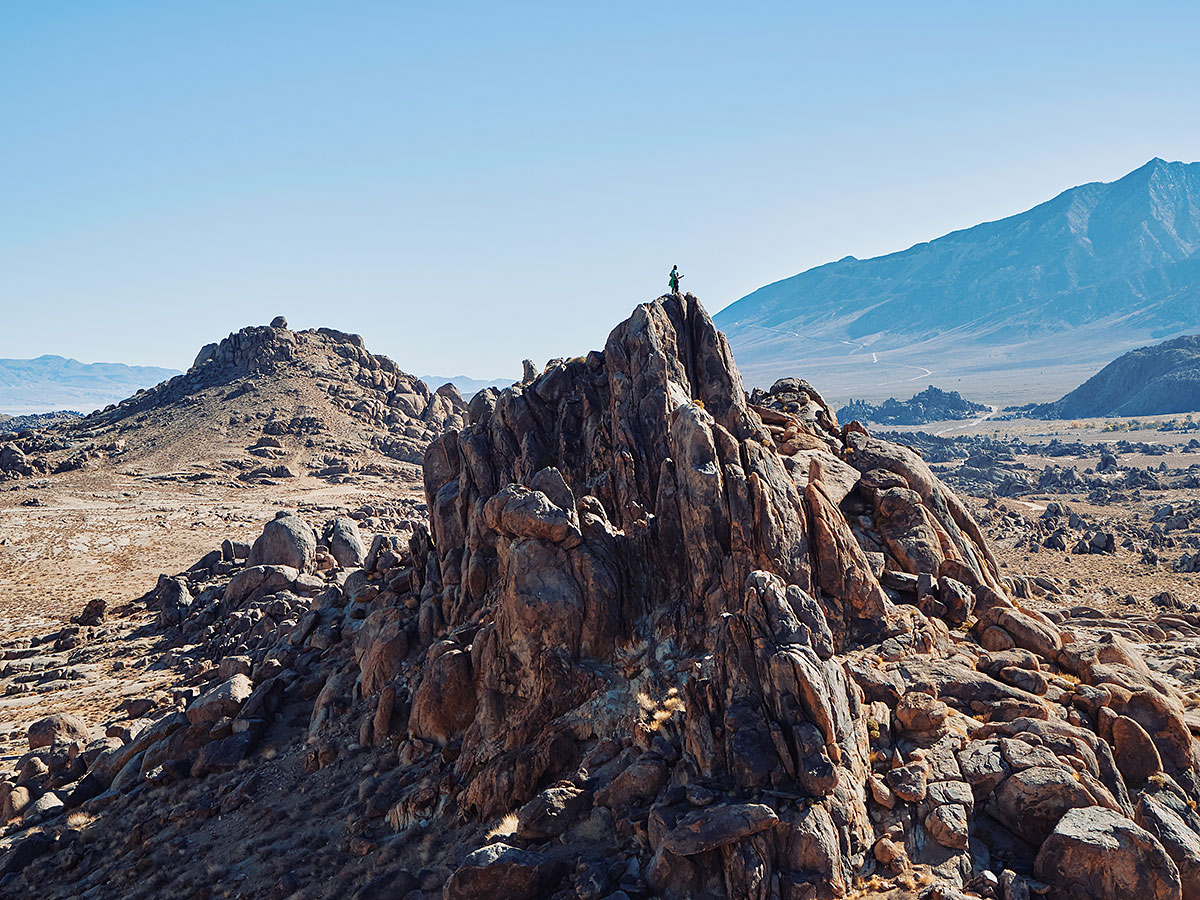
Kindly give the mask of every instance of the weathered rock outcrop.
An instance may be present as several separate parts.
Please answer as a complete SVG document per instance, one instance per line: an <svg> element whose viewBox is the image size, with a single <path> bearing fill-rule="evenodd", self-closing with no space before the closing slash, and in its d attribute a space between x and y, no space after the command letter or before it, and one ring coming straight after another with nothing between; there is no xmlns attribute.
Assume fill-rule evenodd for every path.
<svg viewBox="0 0 1200 900"><path fill-rule="evenodd" d="M476 394L465 426L430 445L423 469L429 527L407 518L365 544L350 518L314 525L286 513L252 547L230 542L147 594L171 661L188 673L186 687L104 727L106 738L90 741L87 725L43 727L0 792L0 817L29 826L75 808L128 823L152 792L176 790L208 818L238 808L272 759L269 778L303 779L313 812L283 822L338 847L372 880L326 886L324 896L517 896L819 900L850 895L877 876L885 889L935 880L935 896L1107 898L1192 898L1200 888L1200 753L1178 684L1149 668L1129 641L1072 626L1022 603L1028 583L999 569L969 511L913 450L876 439L855 421L841 426L813 386L794 378L747 397L723 337L693 297L673 295L642 306L587 358L554 362L510 389ZM79 859L63 829L53 857L28 863L28 885ZM96 851L95 894L107 888L109 854ZM158 823L189 820L184 806L172 800Z"/></svg>
<svg viewBox="0 0 1200 900"><path fill-rule="evenodd" d="M981 532L962 503L910 449L872 438L856 422L843 429L812 386L794 379L748 401L724 338L691 295L646 303L612 333L603 352L550 364L542 374L501 393L482 391L471 403L469 426L434 443L426 454L425 483L433 540L419 607L422 628L441 640L428 651L409 722L412 736L455 747L462 813L487 821L523 805L549 783L572 778L617 818L650 815L648 883L666 896L837 896L878 866L928 865L941 879L962 885L989 859L1024 854L1023 870L1069 810L1102 806L1127 823L1146 765L1117 767L1110 747L1152 740L1180 793L1195 792L1195 757L1175 700L1139 674L1146 699L1073 689L1076 678L1096 685L1112 679L1116 661L1092 663L1086 648L1010 597ZM625 735L628 760L600 784L587 759L613 735ZM688 792L726 798L723 816L700 815ZM1130 721L1099 738L1097 704ZM448 704L445 685L461 684Z"/></svg>

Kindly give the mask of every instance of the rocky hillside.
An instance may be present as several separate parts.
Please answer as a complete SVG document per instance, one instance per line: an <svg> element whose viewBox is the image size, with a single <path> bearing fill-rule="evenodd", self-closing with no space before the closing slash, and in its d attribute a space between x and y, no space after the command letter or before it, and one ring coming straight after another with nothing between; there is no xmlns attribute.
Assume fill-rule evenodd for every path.
<svg viewBox="0 0 1200 900"><path fill-rule="evenodd" d="M389 460L418 466L428 443L445 430L463 425L466 405L452 384L432 392L420 379L402 372L389 358L368 353L361 337L326 328L292 332L280 317L271 325L246 328L202 349L189 371L86 417L9 443L10 465L0 462L0 474L16 475L70 470L109 462L125 470L163 477L203 479L224 476L246 480L279 479L305 473L339 478L366 466L389 472ZM18 452L25 458L20 467L13 462Z"/></svg>
<svg viewBox="0 0 1200 900"><path fill-rule="evenodd" d="M879 396L881 381L904 379L924 369L943 378L964 376L963 390L989 399L997 386L987 373L1015 369L1053 384L1057 369L1102 364L1121 350L1194 329L1200 313L1200 165L1154 160L1114 183L1077 186L1024 213L958 231L894 254L863 260L847 257L764 287L730 305L716 316L753 383L768 383L799 365L810 377L872 399Z"/></svg>
<svg viewBox="0 0 1200 900"><path fill-rule="evenodd" d="M1056 402L1034 406L1029 414L1036 418L1061 419L1088 417L1112 417L1152 415L1200 411L1200 335L1190 335L1129 352L1110 363L1083 384Z"/></svg>
<svg viewBox="0 0 1200 900"><path fill-rule="evenodd" d="M947 392L931 385L905 402L890 397L881 404L876 405L863 400L852 400L837 412L838 418L843 421L855 420L888 425L919 425L933 422L971 418L989 412L989 406L966 400L956 391Z"/></svg>
<svg viewBox="0 0 1200 900"><path fill-rule="evenodd" d="M66 409L93 410L126 397L138 390L147 388L180 373L176 370L146 366L130 366L118 363L84 363L54 355L46 355L33 359L0 359L0 413L23 415Z"/></svg>
<svg viewBox="0 0 1200 900"><path fill-rule="evenodd" d="M429 521L366 543L347 520L315 525L283 512L253 545L217 548L141 600L152 611L135 671L175 670L178 684L89 721L49 717L26 728L27 748L4 787L0 889L47 898L189 896L410 898L664 898L1029 897L1177 900L1200 892L1200 753L1178 681L1151 671L1128 640L1038 610L1039 584L998 566L970 512L913 451L838 424L819 392L797 378L748 399L725 338L690 294L642 305L586 358L557 362L519 386L474 397L464 426L430 445L422 466ZM6 656L103 654L103 627L95 616ZM236 367L223 352L201 358Z"/></svg>

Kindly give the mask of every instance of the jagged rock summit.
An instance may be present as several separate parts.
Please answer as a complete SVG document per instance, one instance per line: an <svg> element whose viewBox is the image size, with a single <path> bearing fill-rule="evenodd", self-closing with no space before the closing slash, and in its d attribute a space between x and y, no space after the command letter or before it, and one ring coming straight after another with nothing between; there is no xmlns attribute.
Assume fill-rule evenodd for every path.
<svg viewBox="0 0 1200 900"><path fill-rule="evenodd" d="M1142 805L1176 809L1197 797L1197 747L1184 723L1180 693L1152 675L1126 645L1080 642L1016 599L1029 589L1019 577L1002 578L974 519L913 451L871 438L856 422L842 429L813 387L795 379L749 405L727 342L692 295L647 303L585 359L555 362L535 379L501 393L482 391L471 404L469 426L434 443L426 454L425 479L434 545L421 595L420 632L445 637L428 652L413 697L411 735L456 750L446 774L456 783L458 814L481 820L544 808L556 784L591 792L593 805L607 809L638 854L649 890L667 897L839 897L873 871L901 875L913 864L928 866L941 884L963 887L987 869L1032 874L1035 858L1069 809L1104 806L1136 837L1126 848L1135 870L1153 855L1158 869L1171 851L1130 821ZM1126 896L1119 892L1071 894L1062 879L1077 877L1046 863L1038 872L1056 896ZM1153 896L1178 896L1178 870L1156 886ZM1189 827L1181 841L1200 848L1200 828ZM1142 766L1152 745L1161 761Z"/></svg>
<svg viewBox="0 0 1200 900"><path fill-rule="evenodd" d="M69 425L61 432L76 443L100 448L121 440L121 464L155 472L208 472L260 478L284 477L309 471L337 475L387 459L419 464L425 445L447 428L460 427L467 407L452 384L432 392L420 379L405 373L389 358L368 352L361 337L327 328L292 332L281 315L271 325L247 327L201 349L189 371Z"/></svg>

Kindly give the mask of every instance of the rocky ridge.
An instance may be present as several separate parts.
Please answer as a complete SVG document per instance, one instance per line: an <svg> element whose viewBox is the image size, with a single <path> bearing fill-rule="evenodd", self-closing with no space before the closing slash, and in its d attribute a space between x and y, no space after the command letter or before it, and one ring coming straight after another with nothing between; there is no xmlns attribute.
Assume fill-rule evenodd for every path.
<svg viewBox="0 0 1200 900"><path fill-rule="evenodd" d="M102 464L110 459L134 472L184 480L219 477L258 481L312 474L336 479L365 468L378 474L397 474L388 460L419 466L425 445L447 428L462 427L466 403L451 384L432 391L420 379L402 372L389 358L367 352L361 337L326 328L292 332L280 316L271 325L245 328L202 348L189 371L77 421L8 437L4 448L12 464L0 463L0 475L11 477L68 471Z"/></svg>
<svg viewBox="0 0 1200 900"><path fill-rule="evenodd" d="M258 843L215 887L244 896L565 897L834 898L857 890L932 897L1182 898L1200 892L1200 757L1187 708L1195 702L1174 679L1152 671L1127 639L1039 611L1029 579L1002 574L974 517L913 450L875 438L854 421L842 427L815 388L796 378L747 396L725 338L690 294L644 304L587 358L556 362L508 390L474 396L462 427L437 438L425 452L423 475L429 519L365 543L345 520L316 529L295 515L281 514L251 547L221 547L144 598L186 685L145 723L98 744L76 722L38 722L8 790L9 852L0 864L0 888L37 884L43 895L97 897L118 882L128 897L172 890L208 897L213 879L164 865L192 841L205 845L224 820L258 822L268 844L290 828L318 842L308 864L288 852L281 870ZM266 783L301 787L320 799L309 815L274 823L270 805L284 802ZM54 801L95 819L81 828Z"/></svg>
<svg viewBox="0 0 1200 900"><path fill-rule="evenodd" d="M878 405L862 400L853 400L837 411L838 418L848 421L852 419L886 425L918 425L941 421L965 419L990 411L988 406L966 400L956 391L944 391L932 385L904 402L891 397Z"/></svg>

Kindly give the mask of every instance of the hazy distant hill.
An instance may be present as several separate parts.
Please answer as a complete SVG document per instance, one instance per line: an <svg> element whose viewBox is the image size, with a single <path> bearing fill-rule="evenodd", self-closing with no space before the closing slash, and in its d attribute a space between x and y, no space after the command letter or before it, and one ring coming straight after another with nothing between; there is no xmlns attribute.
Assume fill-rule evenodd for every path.
<svg viewBox="0 0 1200 900"><path fill-rule="evenodd" d="M425 375L419 377L433 391L447 383L452 383L460 392L467 399L480 390L486 387L506 388L514 384L514 379L485 380L472 378L464 375L452 376Z"/></svg>
<svg viewBox="0 0 1200 900"><path fill-rule="evenodd" d="M1034 407L1030 415L1040 418L1064 418L1154 415L1200 411L1200 335L1190 335L1127 353L1112 362L1083 384L1056 402Z"/></svg>
<svg viewBox="0 0 1200 900"><path fill-rule="evenodd" d="M138 390L151 387L178 374L177 370L143 366L130 366L118 363L84 363L54 355L44 355L35 359L0 359L0 412L11 414L26 414L66 409L89 411L122 400Z"/></svg>
<svg viewBox="0 0 1200 900"><path fill-rule="evenodd" d="M1114 183L1086 183L1026 212L959 231L897 253L863 261L849 257L763 287L719 312L714 318L728 336L747 381L756 385L790 373L806 377L828 393L887 396L898 382L928 379L928 372L971 392L1004 390L1008 383L995 372L1018 373L1021 379L1068 380L1059 390L1078 383L1083 372L1130 347L1196 329L1200 312L1200 165L1154 160Z"/></svg>

